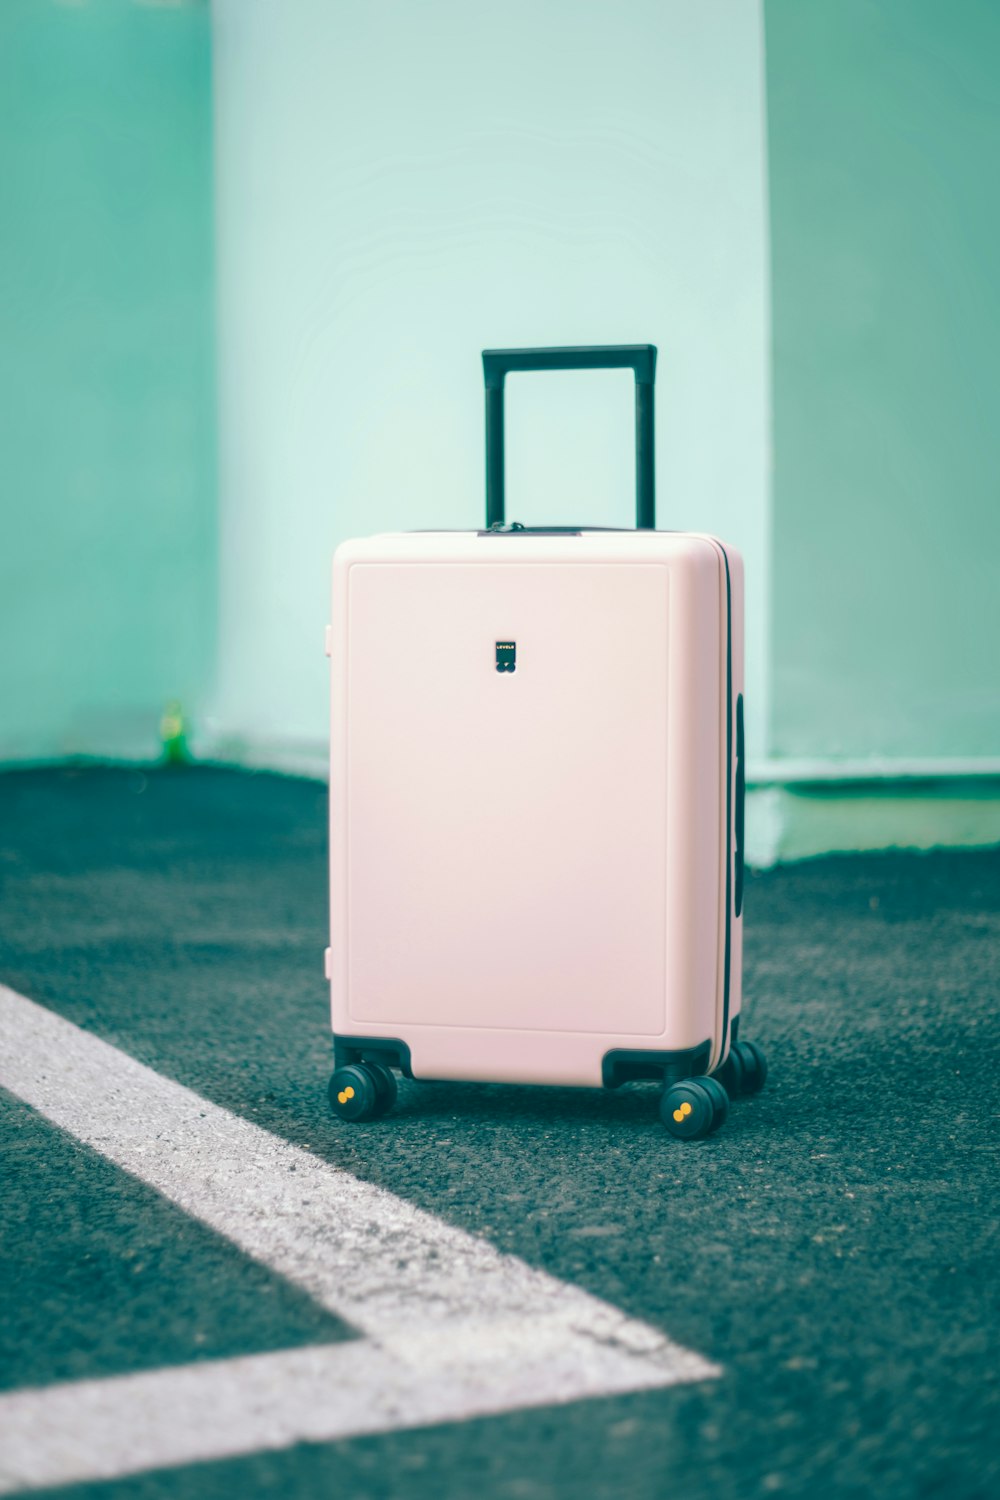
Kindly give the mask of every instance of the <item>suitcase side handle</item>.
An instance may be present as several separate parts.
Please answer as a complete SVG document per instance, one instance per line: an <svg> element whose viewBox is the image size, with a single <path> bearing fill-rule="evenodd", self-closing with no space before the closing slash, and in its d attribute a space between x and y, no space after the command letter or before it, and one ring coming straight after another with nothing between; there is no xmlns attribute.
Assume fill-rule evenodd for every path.
<svg viewBox="0 0 1000 1500"><path fill-rule="evenodd" d="M636 496L636 529L655 528L654 432L654 386L657 349L651 344L514 349L494 349L482 351L485 385L486 417L486 524L488 529L505 524L504 424L504 381L508 372L578 369L632 368L635 378Z"/></svg>

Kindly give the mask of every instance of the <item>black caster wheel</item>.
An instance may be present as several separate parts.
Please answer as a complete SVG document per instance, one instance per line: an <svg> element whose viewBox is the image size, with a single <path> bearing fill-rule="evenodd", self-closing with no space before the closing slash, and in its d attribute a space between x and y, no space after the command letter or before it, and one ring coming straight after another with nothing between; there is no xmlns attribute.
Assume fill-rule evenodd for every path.
<svg viewBox="0 0 1000 1500"><path fill-rule="evenodd" d="M743 1063L738 1053L738 1044L733 1043L724 1063L711 1075L722 1084L731 1100L738 1098L745 1090L745 1080Z"/></svg>
<svg viewBox="0 0 1000 1500"><path fill-rule="evenodd" d="M745 1094L756 1094L762 1090L766 1082L768 1074L768 1067L765 1055L760 1047L752 1041L746 1042L735 1043L735 1049L739 1052L744 1075L743 1090Z"/></svg>
<svg viewBox="0 0 1000 1500"><path fill-rule="evenodd" d="M373 1118L380 1118L391 1110L396 1102L398 1090L395 1075L392 1069L385 1065L377 1063L365 1063L365 1068L374 1076L378 1098Z"/></svg>
<svg viewBox="0 0 1000 1500"><path fill-rule="evenodd" d="M747 1096L760 1092L766 1082L768 1070L765 1055L756 1043L739 1041L733 1043L725 1063L714 1076L722 1083L731 1097Z"/></svg>
<svg viewBox="0 0 1000 1500"><path fill-rule="evenodd" d="M674 1137L687 1140L702 1139L717 1130L724 1122L728 1114L729 1098L723 1085L714 1077L703 1077L674 1084L665 1089L660 1102L661 1117L668 1132Z"/></svg>
<svg viewBox="0 0 1000 1500"><path fill-rule="evenodd" d="M336 1116L344 1121L359 1122L374 1118L379 1110L379 1086L374 1071L364 1064L350 1064L336 1069L331 1078L328 1092L331 1108Z"/></svg>

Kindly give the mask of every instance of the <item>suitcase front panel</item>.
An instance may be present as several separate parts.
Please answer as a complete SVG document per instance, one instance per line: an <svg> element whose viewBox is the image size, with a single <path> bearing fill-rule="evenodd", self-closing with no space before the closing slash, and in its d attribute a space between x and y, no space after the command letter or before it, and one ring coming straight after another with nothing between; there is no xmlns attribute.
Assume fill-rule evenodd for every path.
<svg viewBox="0 0 1000 1500"><path fill-rule="evenodd" d="M666 983L669 570L662 562L360 562L349 568L346 628L346 930L347 1021L409 1034L415 1026L656 1037L664 1032Z"/></svg>

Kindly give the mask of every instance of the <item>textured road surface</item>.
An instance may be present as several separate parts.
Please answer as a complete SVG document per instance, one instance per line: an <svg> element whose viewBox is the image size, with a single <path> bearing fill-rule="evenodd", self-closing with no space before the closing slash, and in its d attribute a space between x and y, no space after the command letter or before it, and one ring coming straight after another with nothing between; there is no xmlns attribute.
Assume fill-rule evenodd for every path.
<svg viewBox="0 0 1000 1500"><path fill-rule="evenodd" d="M201 769L143 774L126 770L18 772L0 776L0 979L224 1106L647 1320L724 1367L720 1381L151 1474L61 1494L115 1497L348 1494L363 1497L665 1497L703 1500L773 1494L992 1497L1000 1490L997 1318L997 1004L1000 997L1000 851L840 857L753 876L747 893L747 1034L767 1047L773 1078L763 1096L735 1105L724 1132L685 1148L664 1136L650 1087L605 1093L404 1084L394 1116L363 1128L340 1127L326 1115L324 789L310 782ZM6 1389L340 1338L346 1331L324 1310L13 1100L4 1100L0 1378Z"/></svg>

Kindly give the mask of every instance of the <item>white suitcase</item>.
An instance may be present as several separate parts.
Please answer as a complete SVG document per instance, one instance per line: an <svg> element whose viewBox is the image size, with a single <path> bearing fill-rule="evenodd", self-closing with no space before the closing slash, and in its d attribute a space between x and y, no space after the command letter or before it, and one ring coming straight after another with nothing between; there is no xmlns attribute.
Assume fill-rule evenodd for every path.
<svg viewBox="0 0 1000 1500"><path fill-rule="evenodd" d="M327 956L335 1050L329 1100L336 1115L351 1121L380 1116L396 1099L395 1077L613 1087L639 1078L664 1081L661 1111L667 1130L682 1139L707 1135L724 1120L731 1092L756 1092L767 1074L761 1049L736 1039L741 1005L744 745L743 716L743 569L739 554L709 535L653 531L653 345L486 352L487 530L397 533L346 542L337 549L333 568L331 781L331 944ZM630 366L636 379L637 530L505 526L503 493L503 387L508 371Z"/></svg>

